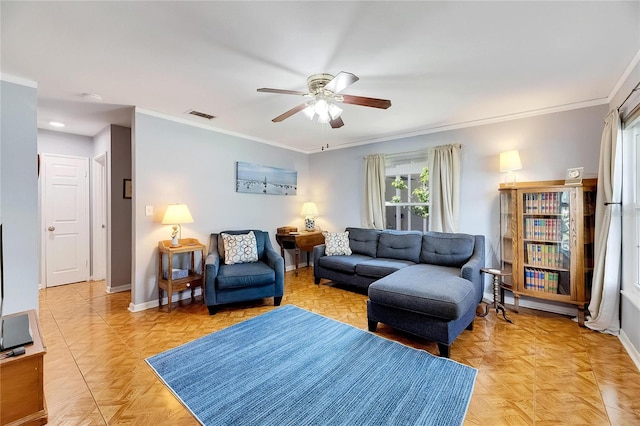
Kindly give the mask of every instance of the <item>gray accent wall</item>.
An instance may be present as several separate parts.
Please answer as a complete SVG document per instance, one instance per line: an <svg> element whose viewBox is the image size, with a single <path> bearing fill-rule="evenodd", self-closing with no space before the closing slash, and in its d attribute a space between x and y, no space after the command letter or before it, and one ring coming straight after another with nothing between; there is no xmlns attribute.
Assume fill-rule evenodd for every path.
<svg viewBox="0 0 640 426"><path fill-rule="evenodd" d="M131 285L132 263L132 207L133 199L123 199L123 180L132 178L132 162L131 129L115 125L110 125L110 168L109 172L111 193L110 230L110 254L111 258L110 287L114 289Z"/></svg>
<svg viewBox="0 0 640 426"><path fill-rule="evenodd" d="M38 308L39 233L38 212L37 127L37 89L3 80L0 84L0 188L0 215L3 225L4 255L4 298L3 315Z"/></svg>
<svg viewBox="0 0 640 426"><path fill-rule="evenodd" d="M274 238L277 227L288 225L304 227L300 209L309 196L308 187L313 184L308 177L308 155L204 128L186 124L154 114L136 110L133 129L133 161L134 269L131 310L147 309L157 303L157 249L159 241L170 239L171 226L160 224L167 204L186 203L195 221L182 226L182 238L196 238L207 245L210 233L231 229L261 229L269 232L273 246L278 247ZM239 193L235 191L235 164L238 160L246 162L298 171L298 191L296 196L287 196ZM145 206L151 206L155 212L152 216L145 216Z"/></svg>

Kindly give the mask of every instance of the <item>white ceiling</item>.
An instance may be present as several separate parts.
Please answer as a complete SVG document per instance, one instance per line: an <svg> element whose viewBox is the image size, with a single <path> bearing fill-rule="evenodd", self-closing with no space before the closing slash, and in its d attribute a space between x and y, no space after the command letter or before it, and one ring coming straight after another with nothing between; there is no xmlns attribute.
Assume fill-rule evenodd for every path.
<svg viewBox="0 0 640 426"><path fill-rule="evenodd" d="M354 145L529 114L606 103L624 75L640 56L640 2L595 1L553 2L371 2L353 1L331 2L264 1L214 2L1 2L1 73L6 76L35 81L38 86L38 127L49 128L49 120L64 121L66 132L93 136L108 124L131 125L131 105L226 131L308 153L328 144L332 147ZM343 92L348 94L390 99L393 106L385 110L344 104L344 127L337 129L309 121L301 112L278 124L270 120L307 99L302 97L256 92L261 87L305 91L308 75L324 72L336 74L342 70L356 74L361 79ZM211 121L185 115L191 108L217 116ZM97 93L104 99L100 102L84 99L81 93Z"/></svg>

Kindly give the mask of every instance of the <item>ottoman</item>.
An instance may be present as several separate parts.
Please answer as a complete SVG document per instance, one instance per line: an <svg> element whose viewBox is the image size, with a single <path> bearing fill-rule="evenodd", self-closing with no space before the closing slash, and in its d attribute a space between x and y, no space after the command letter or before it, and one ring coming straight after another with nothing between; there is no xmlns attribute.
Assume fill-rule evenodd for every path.
<svg viewBox="0 0 640 426"><path fill-rule="evenodd" d="M370 331L376 332L378 321L395 328L437 342L441 357L449 357L451 344L464 329L472 330L477 304L473 283L459 276L460 268L423 264L411 265L370 284L368 291L369 300L367 301L368 327Z"/></svg>

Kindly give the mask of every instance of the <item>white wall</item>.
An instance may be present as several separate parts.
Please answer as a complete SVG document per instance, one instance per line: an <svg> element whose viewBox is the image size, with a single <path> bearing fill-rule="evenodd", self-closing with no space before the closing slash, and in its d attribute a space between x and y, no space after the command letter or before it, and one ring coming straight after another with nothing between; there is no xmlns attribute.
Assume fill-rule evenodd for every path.
<svg viewBox="0 0 640 426"><path fill-rule="evenodd" d="M158 241L170 238L171 227L160 223L167 205L178 202L187 204L194 219L194 223L182 225L182 236L196 238L207 245L210 233L231 229L261 229L269 232L275 249L279 249L274 238L276 228L285 225L303 226L303 219L299 214L303 202L307 200L308 174L308 155L166 119L158 115L136 110L133 129L133 147L134 229L132 310L143 309L157 305L157 288L156 277ZM242 161L298 171L298 196L286 196L235 193L235 161ZM153 206L154 216L145 217L145 206Z"/></svg>
<svg viewBox="0 0 640 426"><path fill-rule="evenodd" d="M35 83L31 87L2 80L0 84L1 99L0 108L2 112L0 119L0 183L2 187L0 191L0 215L3 225L4 255L4 298L3 315L38 308L39 228L37 209L38 202L37 151L37 89Z"/></svg>
<svg viewBox="0 0 640 426"><path fill-rule="evenodd" d="M603 120L608 106L604 105L504 122L419 136L344 149L328 150L310 155L311 197L317 203L320 214L316 222L324 229L331 231L341 230L348 226L360 226L363 201L364 173L364 156L377 153L386 154L413 151L431 146L462 143L461 206L460 232L486 235L486 266L497 265L499 208L498 201L498 187L505 177L499 172L499 152L518 148L524 169L516 173L518 181L531 181L564 179L567 168L583 166L587 177L595 177L597 173L600 139Z"/></svg>
<svg viewBox="0 0 640 426"><path fill-rule="evenodd" d="M94 146L93 138L86 136L79 135L42 129L38 129L38 141L37 145L39 154L52 154L90 158L93 156Z"/></svg>

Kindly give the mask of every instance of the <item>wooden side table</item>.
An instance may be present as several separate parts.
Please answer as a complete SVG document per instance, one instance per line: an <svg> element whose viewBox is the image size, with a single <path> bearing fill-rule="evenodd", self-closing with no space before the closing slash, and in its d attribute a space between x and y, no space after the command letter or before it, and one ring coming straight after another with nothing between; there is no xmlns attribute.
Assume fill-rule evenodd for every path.
<svg viewBox="0 0 640 426"><path fill-rule="evenodd" d="M281 248L281 255L284 260L284 249L294 249L295 273L296 277L298 274L298 267L300 251L305 251L307 254L307 266L309 266L309 253L313 251L313 247L317 245L324 244L324 237L321 231L303 231L298 233L276 234L276 239Z"/></svg>
<svg viewBox="0 0 640 426"><path fill-rule="evenodd" d="M489 274L493 276L493 303L489 304L490 303L486 304L484 313L477 315L481 317L485 317L489 311L489 306L491 306L496 310L496 314L500 311L502 311L503 317L508 323L514 323L509 319L507 318L505 308L503 304L503 293L501 279L503 277L512 275L511 273L496 269L490 268L481 268L481 272Z"/></svg>
<svg viewBox="0 0 640 426"><path fill-rule="evenodd" d="M48 420L48 415L44 391L43 371L44 367L44 357L46 350L40 330L38 318L35 310L27 311L33 343L25 346L25 354L0 360L0 425L45 425Z"/></svg>
<svg viewBox="0 0 640 426"><path fill-rule="evenodd" d="M162 290L164 290L168 298L168 311L171 312L172 306L172 296L174 292L179 292L190 289L191 293L192 304L195 300L195 288L200 286L204 301L204 281L205 245L201 244L197 239L187 238L179 240L180 247L171 247L171 240L164 240L159 242L158 247L158 289L159 307L162 308ZM173 278L173 256L177 254L186 254L190 255L190 265L186 277ZM195 268L195 253L199 251L201 253L200 272ZM165 255L168 259L167 275L165 279L163 271L163 258Z"/></svg>

